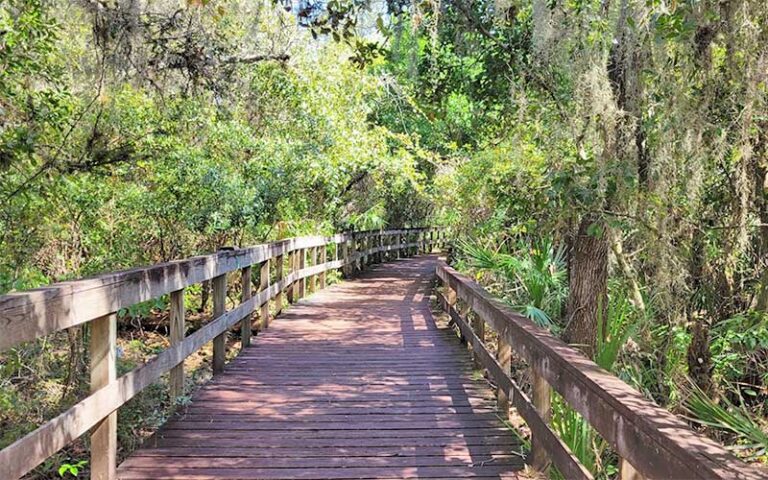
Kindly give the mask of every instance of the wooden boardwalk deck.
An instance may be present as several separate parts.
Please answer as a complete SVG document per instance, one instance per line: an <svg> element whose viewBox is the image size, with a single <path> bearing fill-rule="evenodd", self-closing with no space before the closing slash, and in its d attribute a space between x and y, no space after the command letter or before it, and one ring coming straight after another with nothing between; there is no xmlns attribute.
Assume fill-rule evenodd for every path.
<svg viewBox="0 0 768 480"><path fill-rule="evenodd" d="M377 266L355 279L324 289L291 307L225 368L225 372L197 392L183 414L173 419L146 445L121 464L118 474L120 479L245 479L494 478L515 478L523 464L516 439L497 417L493 392L483 380L473 379L469 356L451 331L437 326L429 308L429 292L437 258L422 256Z"/></svg>

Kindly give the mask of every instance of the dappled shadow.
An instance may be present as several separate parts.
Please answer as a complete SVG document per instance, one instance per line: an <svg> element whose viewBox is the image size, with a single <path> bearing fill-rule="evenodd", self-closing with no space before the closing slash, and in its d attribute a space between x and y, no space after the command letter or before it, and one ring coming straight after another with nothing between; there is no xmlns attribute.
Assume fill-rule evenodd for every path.
<svg viewBox="0 0 768 480"><path fill-rule="evenodd" d="M486 478L510 478L522 463L512 452L517 444L494 414L492 393L483 382L472 381L469 358L450 333L437 327L430 311L428 298L435 258L424 256L375 266L352 282L345 282L325 289L291 307L249 347L228 365L225 372L196 393L182 415L168 423L146 447L120 466L122 478L181 478L194 475L247 478L285 478L323 475L329 478L357 478L365 475L378 478L439 478L480 475Z"/></svg>

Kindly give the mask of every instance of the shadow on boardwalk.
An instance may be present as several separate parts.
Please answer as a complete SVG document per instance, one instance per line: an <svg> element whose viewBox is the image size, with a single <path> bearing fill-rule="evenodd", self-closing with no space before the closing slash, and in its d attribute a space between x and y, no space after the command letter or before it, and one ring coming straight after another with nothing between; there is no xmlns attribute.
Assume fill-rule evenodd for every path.
<svg viewBox="0 0 768 480"><path fill-rule="evenodd" d="M436 257L423 256L378 266L354 280L329 287L291 307L228 366L223 374L197 392L185 413L169 422L154 438L122 464L118 472L121 479L281 479L298 478L329 479L394 478L514 478L522 465L515 437L506 430L494 411L493 393L483 381L472 381L470 360L451 332L437 327L429 309L429 295Z"/></svg>

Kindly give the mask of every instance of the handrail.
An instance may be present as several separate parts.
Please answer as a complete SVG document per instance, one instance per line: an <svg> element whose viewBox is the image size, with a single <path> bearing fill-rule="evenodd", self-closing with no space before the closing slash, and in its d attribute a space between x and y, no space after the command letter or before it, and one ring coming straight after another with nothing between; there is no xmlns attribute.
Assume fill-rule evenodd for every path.
<svg viewBox="0 0 768 480"><path fill-rule="evenodd" d="M116 478L116 410L146 387L170 371L172 398L183 383L183 360L207 343L213 341L213 368L216 375L223 369L225 353L225 335L230 328L241 322L244 332L251 332L251 314L258 311L264 329L269 322L269 302L275 300L278 312L282 307L282 294L287 293L289 302L303 297L308 283L310 292L325 286L325 272L341 268L347 278L370 264L384 261L384 254L396 258L426 251L443 242L445 232L435 228L411 228L407 229L352 232L326 237L301 237L240 249L102 275L91 278L64 282L33 290L0 296L0 351L63 329L90 322L93 326L91 337L91 394L66 411L0 451L0 479L15 479L24 475L72 441L91 430L91 478ZM166 294L171 294L171 346L143 365L118 378L115 371L116 311ZM214 309L213 319L191 335L184 337L183 288L206 281L213 281ZM244 288L241 303L229 312L225 307L227 273L241 271ZM252 266L260 267L258 293L251 295ZM274 263L275 284L270 283L270 263ZM332 245L335 258L328 262L326 255ZM250 334L243 334L243 345L250 343ZM287 263L289 271L284 275L283 267ZM313 265L306 265L308 256Z"/></svg>
<svg viewBox="0 0 768 480"><path fill-rule="evenodd" d="M460 330L462 337L472 345L476 360L488 369L490 375L499 387L500 401L510 399L531 430L533 465L545 469L551 461L565 478L591 478L589 474L547 424L549 413L551 387L606 440L622 459L622 478L729 479L747 479L768 478L766 474L742 462L717 443L695 432L673 414L649 401L634 389L493 296L473 280L440 261L436 270L437 278L448 291L445 295L438 293L439 302ZM500 353L509 347L530 365L534 397L531 401L510 377L508 353L497 358L485 346L484 331L486 324L498 333ZM468 310L460 313L456 306L457 300L461 300ZM468 321L469 309L476 315L474 324Z"/></svg>

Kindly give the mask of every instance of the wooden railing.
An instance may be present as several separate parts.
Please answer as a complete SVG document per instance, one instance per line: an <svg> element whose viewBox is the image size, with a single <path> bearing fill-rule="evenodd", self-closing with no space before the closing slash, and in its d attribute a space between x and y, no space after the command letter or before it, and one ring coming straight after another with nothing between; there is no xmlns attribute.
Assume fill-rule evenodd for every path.
<svg viewBox="0 0 768 480"><path fill-rule="evenodd" d="M18 479L74 440L91 430L91 478L111 479L116 477L117 409L165 373L170 372L169 387L173 399L183 392L183 360L208 343L213 342L213 371L215 376L224 369L227 332L239 322L243 347L251 341L252 314L258 311L261 329L269 326L270 300L278 313L283 305L283 294L292 302L326 285L326 271L340 269L347 277L371 264L428 250L444 241L444 232L433 228L408 229L346 233L328 237L301 237L146 267L56 284L35 290L0 296L0 351L70 327L90 323L91 394L66 411L0 451L0 479ZM145 364L118 378L116 374L116 314L119 310L170 293L170 347ZM213 292L213 319L185 338L184 288L210 280ZM232 310L226 311L227 273L240 271L243 289L240 304ZM251 283L258 278L258 291L253 295ZM327 259L330 250L333 260Z"/></svg>
<svg viewBox="0 0 768 480"><path fill-rule="evenodd" d="M566 479L592 479L590 474L548 424L551 414L551 391L554 390L600 434L620 457L620 476L621 480L658 479L684 479L767 478L766 473L751 467L735 458L723 447L691 430L685 423L669 412L647 400L638 392L572 348L495 298L474 281L440 261L436 274L445 291L437 293L439 303L459 329L462 340L470 346L475 360L486 369L498 387L499 410L507 412L511 403L531 430L531 454L528 462L536 469L544 472L553 464ZM511 377L510 358L512 349L530 368L532 399L528 397ZM496 331L498 350L494 356L485 343L485 326Z"/></svg>

